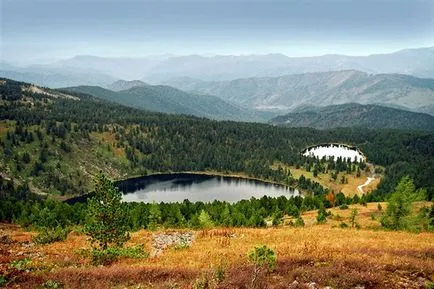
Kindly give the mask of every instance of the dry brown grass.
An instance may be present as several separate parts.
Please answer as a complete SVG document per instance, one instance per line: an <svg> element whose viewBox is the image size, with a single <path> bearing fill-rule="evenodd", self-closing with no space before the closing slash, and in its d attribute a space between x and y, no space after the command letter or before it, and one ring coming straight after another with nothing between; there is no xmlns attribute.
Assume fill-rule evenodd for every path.
<svg viewBox="0 0 434 289"><path fill-rule="evenodd" d="M361 172L361 176L357 178L356 173L350 174L343 173L339 173L336 181L331 178L330 174L319 173L316 178L313 176L313 172L309 172L302 168L298 168L291 166L287 166L279 162L275 162L270 168L277 169L279 166L283 168L289 169L294 179L299 179L303 174L305 178L310 179L318 183L324 187L336 193L341 192L348 196L352 196L356 194L360 195L361 194L357 189L357 187L364 184L367 179L370 175L364 171ZM363 187L364 194L373 191L377 187L381 180L381 176L377 176L369 185ZM348 183L342 184L340 183L341 177L344 175L348 179Z"/></svg>
<svg viewBox="0 0 434 289"><path fill-rule="evenodd" d="M191 288L197 278L204 274L211 280L215 269L219 266L224 266L227 278L221 283L211 282L216 288L249 288L253 270L247 259L247 253L257 244L266 244L277 252L278 262L276 272L261 277L260 288L287 288L295 280L302 282L316 282L322 286L331 286L335 288L353 288L357 285L362 285L366 288L419 288L420 283L434 279L434 233L425 233L391 232L379 230L369 230L364 228L378 226L378 221L371 220L371 214L377 212L377 204L368 204L368 207L356 206L360 212L358 219L363 229L340 229L333 226L341 222L337 220L329 220L325 225L314 225L315 212L307 212L303 217L307 225L303 228L286 227L262 229L227 229L223 228L196 232L197 237L192 247L180 250L169 248L160 257L140 260L134 259L123 259L110 266L104 267L93 267L77 253L79 249L87 246L86 237L77 233L71 233L65 242L27 248L13 247L7 261L39 252L43 256L35 259L40 269L28 274L17 282L23 289L50 279L59 281L69 288ZM127 245L144 244L146 249L150 251L152 232L142 230L133 234L131 239ZM31 239L31 234L16 227L3 228L9 232L14 240L24 241ZM331 209L334 215L340 214L344 221L348 217L350 210ZM25 252L17 257L16 252Z"/></svg>

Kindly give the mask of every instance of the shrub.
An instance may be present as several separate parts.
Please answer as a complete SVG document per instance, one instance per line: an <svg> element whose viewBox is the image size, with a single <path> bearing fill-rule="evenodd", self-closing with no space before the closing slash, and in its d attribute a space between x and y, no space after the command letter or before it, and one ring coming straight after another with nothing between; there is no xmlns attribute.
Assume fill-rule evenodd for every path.
<svg viewBox="0 0 434 289"><path fill-rule="evenodd" d="M108 265L112 263L118 259L123 257L128 258L140 259L141 258L146 258L150 255L146 251L145 253L143 244L136 246L124 248L122 247L110 247L104 250L94 249L90 250L90 257L93 265ZM85 252L86 256L88 252Z"/></svg>
<svg viewBox="0 0 434 289"><path fill-rule="evenodd" d="M174 248L176 250L181 250L186 249L190 247L189 243L188 243L185 241L181 241L181 242L175 245Z"/></svg>
<svg viewBox="0 0 434 289"><path fill-rule="evenodd" d="M59 241L63 241L67 238L68 230L64 229L59 226L60 227L58 227L54 229L46 228L42 229L42 230L37 236L33 237L33 241L37 244L47 244Z"/></svg>
<svg viewBox="0 0 434 289"><path fill-rule="evenodd" d="M330 214L324 209L326 208L322 205L321 205L318 211L318 213L316 219L318 224L322 224L327 222L327 216Z"/></svg>
<svg viewBox="0 0 434 289"><path fill-rule="evenodd" d="M303 218L299 216L295 221L294 226L297 227L304 227L305 225Z"/></svg>
<svg viewBox="0 0 434 289"><path fill-rule="evenodd" d="M47 281L38 288L50 289L54 289L63 288L63 285L59 282L51 280L49 280Z"/></svg>
<svg viewBox="0 0 434 289"><path fill-rule="evenodd" d="M352 228L355 228L357 224L357 220L356 219L358 215L358 210L354 208L351 211L351 213L349 219L350 223Z"/></svg>
<svg viewBox="0 0 434 289"><path fill-rule="evenodd" d="M225 278L225 271L224 269L221 265L219 266L215 269L214 276L214 278L217 283L221 283Z"/></svg>
<svg viewBox="0 0 434 289"><path fill-rule="evenodd" d="M341 222L339 225L340 228L344 229L349 227L348 224L344 223L346 222Z"/></svg>
<svg viewBox="0 0 434 289"><path fill-rule="evenodd" d="M91 261L93 265L108 265L112 263L117 260L118 256L116 250L112 250L115 248L108 248L104 250L100 250L96 249L91 250Z"/></svg>
<svg viewBox="0 0 434 289"><path fill-rule="evenodd" d="M348 209L348 205L347 204L343 204L339 206L339 209L343 210Z"/></svg>
<svg viewBox="0 0 434 289"><path fill-rule="evenodd" d="M249 252L248 257L250 261L254 264L252 279L252 288L256 287L256 282L258 277L260 273L268 271L268 272L272 272L275 268L277 263L277 258L276 253L265 245L260 246L256 246L253 250Z"/></svg>
<svg viewBox="0 0 434 289"><path fill-rule="evenodd" d="M12 261L9 266L12 268L16 269L20 271L25 271L30 270L30 266L31 260L30 258L22 258L24 259L20 259Z"/></svg>
<svg viewBox="0 0 434 289"><path fill-rule="evenodd" d="M210 287L210 283L206 275L202 275L200 278L196 279L194 284L193 287L195 289L209 289Z"/></svg>
<svg viewBox="0 0 434 289"><path fill-rule="evenodd" d="M8 284L8 278L7 280L6 276L2 275L0 275L0 287L2 286L6 286L7 282Z"/></svg>

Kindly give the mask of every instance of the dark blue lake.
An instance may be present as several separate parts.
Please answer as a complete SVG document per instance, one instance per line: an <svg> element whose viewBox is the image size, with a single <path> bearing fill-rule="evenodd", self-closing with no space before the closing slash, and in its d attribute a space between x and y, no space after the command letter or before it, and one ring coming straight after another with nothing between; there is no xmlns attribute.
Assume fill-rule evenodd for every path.
<svg viewBox="0 0 434 289"><path fill-rule="evenodd" d="M250 199L251 197L260 198L265 195L272 197L284 196L288 198L299 194L298 190L283 186L255 180L232 177L228 177L188 173L178 173L174 174L161 174L129 179L115 183L124 194L123 201L130 202L181 202L185 199L195 202L196 201L211 202L215 200L234 202L245 199Z"/></svg>

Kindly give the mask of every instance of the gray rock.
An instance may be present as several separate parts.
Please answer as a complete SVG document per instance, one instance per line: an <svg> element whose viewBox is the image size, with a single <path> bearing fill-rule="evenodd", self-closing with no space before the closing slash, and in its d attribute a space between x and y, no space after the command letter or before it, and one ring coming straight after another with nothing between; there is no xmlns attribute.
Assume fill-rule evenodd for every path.
<svg viewBox="0 0 434 289"><path fill-rule="evenodd" d="M161 255L164 249L172 246L189 247L191 246L195 238L194 232L168 232L166 233L156 233L152 235L152 246L151 257L155 257Z"/></svg>

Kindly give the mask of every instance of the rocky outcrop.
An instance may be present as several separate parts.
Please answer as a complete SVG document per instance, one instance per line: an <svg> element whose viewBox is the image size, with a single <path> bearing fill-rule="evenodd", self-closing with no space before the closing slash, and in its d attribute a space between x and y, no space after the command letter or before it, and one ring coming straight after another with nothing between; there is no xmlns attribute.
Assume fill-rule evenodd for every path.
<svg viewBox="0 0 434 289"><path fill-rule="evenodd" d="M163 250L169 247L175 246L181 248L190 247L195 239L195 236L193 232L166 232L164 233L156 233L152 235L152 246L151 257L157 257L162 254Z"/></svg>

